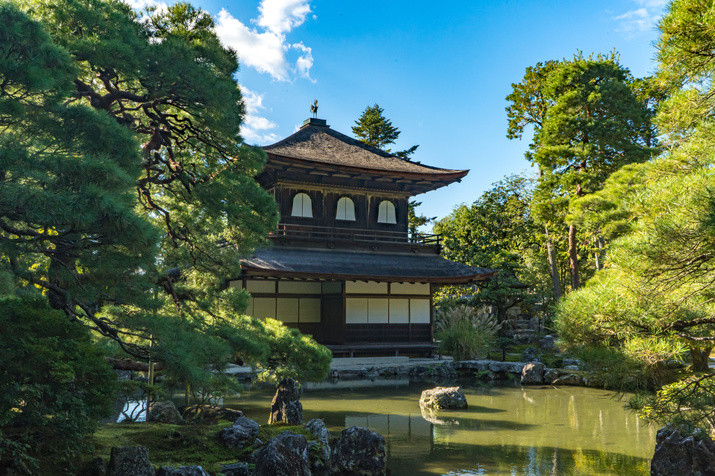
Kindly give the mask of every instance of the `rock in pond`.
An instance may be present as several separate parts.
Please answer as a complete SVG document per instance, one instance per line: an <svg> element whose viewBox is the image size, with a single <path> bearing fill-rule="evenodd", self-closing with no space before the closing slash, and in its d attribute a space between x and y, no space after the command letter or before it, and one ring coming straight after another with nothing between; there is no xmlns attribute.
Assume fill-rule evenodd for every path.
<svg viewBox="0 0 715 476"><path fill-rule="evenodd" d="M308 451L308 443L305 436L296 434L290 431L286 431L273 438L265 445L261 449L254 453L255 468L254 472L254 476L310 476L311 472Z"/></svg>
<svg viewBox="0 0 715 476"><path fill-rule="evenodd" d="M419 403L421 407L436 409L463 409L467 408L467 401L461 387L434 387L436 388L426 390L422 392Z"/></svg>
<svg viewBox="0 0 715 476"><path fill-rule="evenodd" d="M656 437L656 448L651 464L651 476L658 476L715 475L715 444L709 436L703 432L687 435L683 435L675 428L667 426L658 431Z"/></svg>
<svg viewBox="0 0 715 476"><path fill-rule="evenodd" d="M329 433L322 419L312 419L303 426L315 437L316 441L312 441L308 442L308 449L311 471L314 476L317 475L328 474L329 470L330 449L329 440Z"/></svg>
<svg viewBox="0 0 715 476"><path fill-rule="evenodd" d="M302 405L299 400L301 393L300 383L290 378L282 380L279 384L275 395L271 404L271 412L269 418L269 424L280 423L285 423L291 425L297 425L302 424L303 416Z"/></svg>
<svg viewBox="0 0 715 476"><path fill-rule="evenodd" d="M522 371L521 378L521 385L537 384L535 385L543 384L544 378L545 366L541 363L535 362L537 363L529 363L525 365Z"/></svg>
<svg viewBox="0 0 715 476"><path fill-rule="evenodd" d="M154 476L155 473L154 468L150 461L147 448L143 446L130 446L126 447L115 447L111 448L110 458L107 475L109 476Z"/></svg>
<svg viewBox="0 0 715 476"><path fill-rule="evenodd" d="M223 465L219 473L224 476L250 476L251 472L250 471L249 464L245 462L238 462L227 465Z"/></svg>
<svg viewBox="0 0 715 476"><path fill-rule="evenodd" d="M331 474L345 474L367 476L386 474L385 445L384 437L365 428L357 427L351 427L343 430L339 438L332 447L330 461Z"/></svg>
<svg viewBox="0 0 715 476"><path fill-rule="evenodd" d="M153 422L175 424L182 424L184 421L173 402L169 401L158 402L152 403L147 416L147 421Z"/></svg>
<svg viewBox="0 0 715 476"><path fill-rule="evenodd" d="M247 445L253 442L259 433L260 425L255 421L245 417L238 417L231 427L222 429L219 433L219 437L223 444L230 448L239 448Z"/></svg>
<svg viewBox="0 0 715 476"><path fill-rule="evenodd" d="M164 466L159 468L156 473L156 476L211 476L200 466L190 466L168 467Z"/></svg>

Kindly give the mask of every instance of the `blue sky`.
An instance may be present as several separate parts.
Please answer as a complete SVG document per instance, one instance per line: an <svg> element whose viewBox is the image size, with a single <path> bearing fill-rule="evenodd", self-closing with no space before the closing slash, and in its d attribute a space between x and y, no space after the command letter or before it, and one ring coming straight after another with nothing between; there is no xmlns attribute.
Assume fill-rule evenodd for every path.
<svg viewBox="0 0 715 476"><path fill-rule="evenodd" d="M433 166L472 170L461 183L418 196L425 215L443 217L459 204L472 202L494 182L509 174L530 170L523 156L529 142L506 139L506 96L523 75L526 67L540 61L570 57L580 49L586 54L619 51L622 64L641 77L655 70L655 25L664 8L665 0L560 0L460 1L232 0L190 0L214 15L221 40L238 51L242 66L237 79L242 86L249 112L243 133L246 141L264 146L289 135L310 115L309 106L316 97L320 102L319 115L335 129L351 136L351 126L366 106L376 103L402 132L395 151L419 143L414 159ZM157 0L126 0L138 8Z"/></svg>

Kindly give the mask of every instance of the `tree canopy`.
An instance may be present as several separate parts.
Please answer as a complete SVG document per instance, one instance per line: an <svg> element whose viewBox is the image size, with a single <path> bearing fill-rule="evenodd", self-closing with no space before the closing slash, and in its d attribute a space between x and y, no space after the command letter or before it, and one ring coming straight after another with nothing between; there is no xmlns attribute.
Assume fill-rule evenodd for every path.
<svg viewBox="0 0 715 476"><path fill-rule="evenodd" d="M538 166L540 174L534 194L533 214L536 219L547 226L555 222L568 224L568 244L572 289L579 288L581 281L579 266L579 241L575 222L566 218L570 204L577 199L600 190L607 177L625 164L648 160L655 151L649 101L636 94L635 81L624 67L620 65L616 54L585 57L580 53L570 60L551 61L528 68L522 82L513 85L513 91L506 99L511 102L507 109L509 119L508 138L521 138L526 127L533 126L534 134L527 158Z"/></svg>
<svg viewBox="0 0 715 476"><path fill-rule="evenodd" d="M37 287L47 295L51 306L84 323L114 343L111 350L140 359L164 362L167 379L200 388L210 382L211 372L237 360L259 365L275 374L320 379L327 373L330 351L276 321L261 321L243 315L248 297L247 292L227 286L227 280L240 275L240 258L264 242L277 220L276 202L253 179L266 160L262 150L245 145L238 133L245 108L234 76L239 66L235 53L219 44L210 15L183 3L141 18L120 0L40 0L2 4L0 78L0 250L0 273L13 294Z"/></svg>
<svg viewBox="0 0 715 476"><path fill-rule="evenodd" d="M715 125L713 121L712 82L715 67L713 63L711 31L713 24L709 2L675 0L660 23L659 68L656 79L668 98L660 103L656 121L663 135L665 151L654 161L621 169L607 180L598 200L585 206L583 216L596 222L611 218L616 225L611 230L617 239L611 243L606 266L581 290L568 296L559 307L558 324L565 343L574 348L585 346L605 349L639 365L656 377L674 361L689 362L689 371L680 373L673 383L656 379L655 394L633 400L632 404L646 416L659 421L677 421L698 425L710 430L714 427L712 394L714 373L708 368L709 357L715 343L715 325L712 289L715 251L712 189L715 185L712 159Z"/></svg>

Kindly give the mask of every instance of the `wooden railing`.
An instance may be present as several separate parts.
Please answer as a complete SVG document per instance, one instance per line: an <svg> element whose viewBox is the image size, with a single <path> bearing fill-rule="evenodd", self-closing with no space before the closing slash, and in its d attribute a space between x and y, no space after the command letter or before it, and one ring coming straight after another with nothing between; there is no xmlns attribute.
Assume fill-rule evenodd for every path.
<svg viewBox="0 0 715 476"><path fill-rule="evenodd" d="M331 241L373 243L393 243L441 246L441 235L432 234L399 232L381 230L357 229L279 223L276 231L272 232L269 236L276 237L284 237Z"/></svg>

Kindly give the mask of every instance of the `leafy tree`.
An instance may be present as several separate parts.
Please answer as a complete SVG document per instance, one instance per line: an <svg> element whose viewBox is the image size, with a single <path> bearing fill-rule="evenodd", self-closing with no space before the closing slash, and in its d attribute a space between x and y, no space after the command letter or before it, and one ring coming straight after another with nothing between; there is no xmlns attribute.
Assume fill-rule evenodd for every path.
<svg viewBox="0 0 715 476"><path fill-rule="evenodd" d="M514 92L507 98L513 102L508 109L510 118L509 137L519 137L527 124L535 127L534 138L527 157L539 166L540 176L535 192L534 213L539 222L547 222L555 216L565 216L570 203L575 199L599 190L608 176L623 165L647 160L654 151L649 145L654 142L648 107L633 91L631 74L619 64L616 55L585 58L580 54L568 61L550 62L527 71L524 81L514 87ZM580 286L577 226L573 222L569 223L568 243L572 290Z"/></svg>
<svg viewBox="0 0 715 476"><path fill-rule="evenodd" d="M542 277L546 271L546 263L538 258L540 247L538 239L538 229L531 216L530 208L532 188L530 179L520 176L510 176L495 184L469 207L462 205L435 225L435 231L443 235L443 256L451 260L470 265L498 270L496 276L481 285L471 299L472 305L493 307L500 322L504 320L508 309L519 304L528 305L548 294L541 286ZM449 293L453 295L457 291L450 288ZM463 289L462 293L473 294Z"/></svg>
<svg viewBox="0 0 715 476"><path fill-rule="evenodd" d="M89 330L78 322L68 320L63 312L50 309L45 298L28 296L20 298L0 298L0 369L2 388L0 395L0 472L12 475L13 471L30 474L46 474L63 472L60 468L70 466L74 458L85 449L87 437L93 433L98 420L111 414L117 381L115 373L103 358L101 350L91 341Z"/></svg>
<svg viewBox="0 0 715 476"><path fill-rule="evenodd" d="M710 2L675 0L660 23L659 68L657 78L670 97L659 105L656 123L664 133L665 153L653 162L636 166L620 176L614 175L605 185L603 192L610 190L602 210L622 214L625 233L611 244L606 265L587 286L564 301L557 317L565 343L572 346L608 347L656 372L673 360L690 360L690 370L680 372L673 383L659 381L657 393L634 399L631 404L645 416L658 421L674 421L703 427L712 432L715 427L715 406L712 399L715 375L709 367L709 357L715 343L714 297L712 286L715 276L715 219L713 214L715 181L712 152L715 141L713 90L713 20Z"/></svg>

